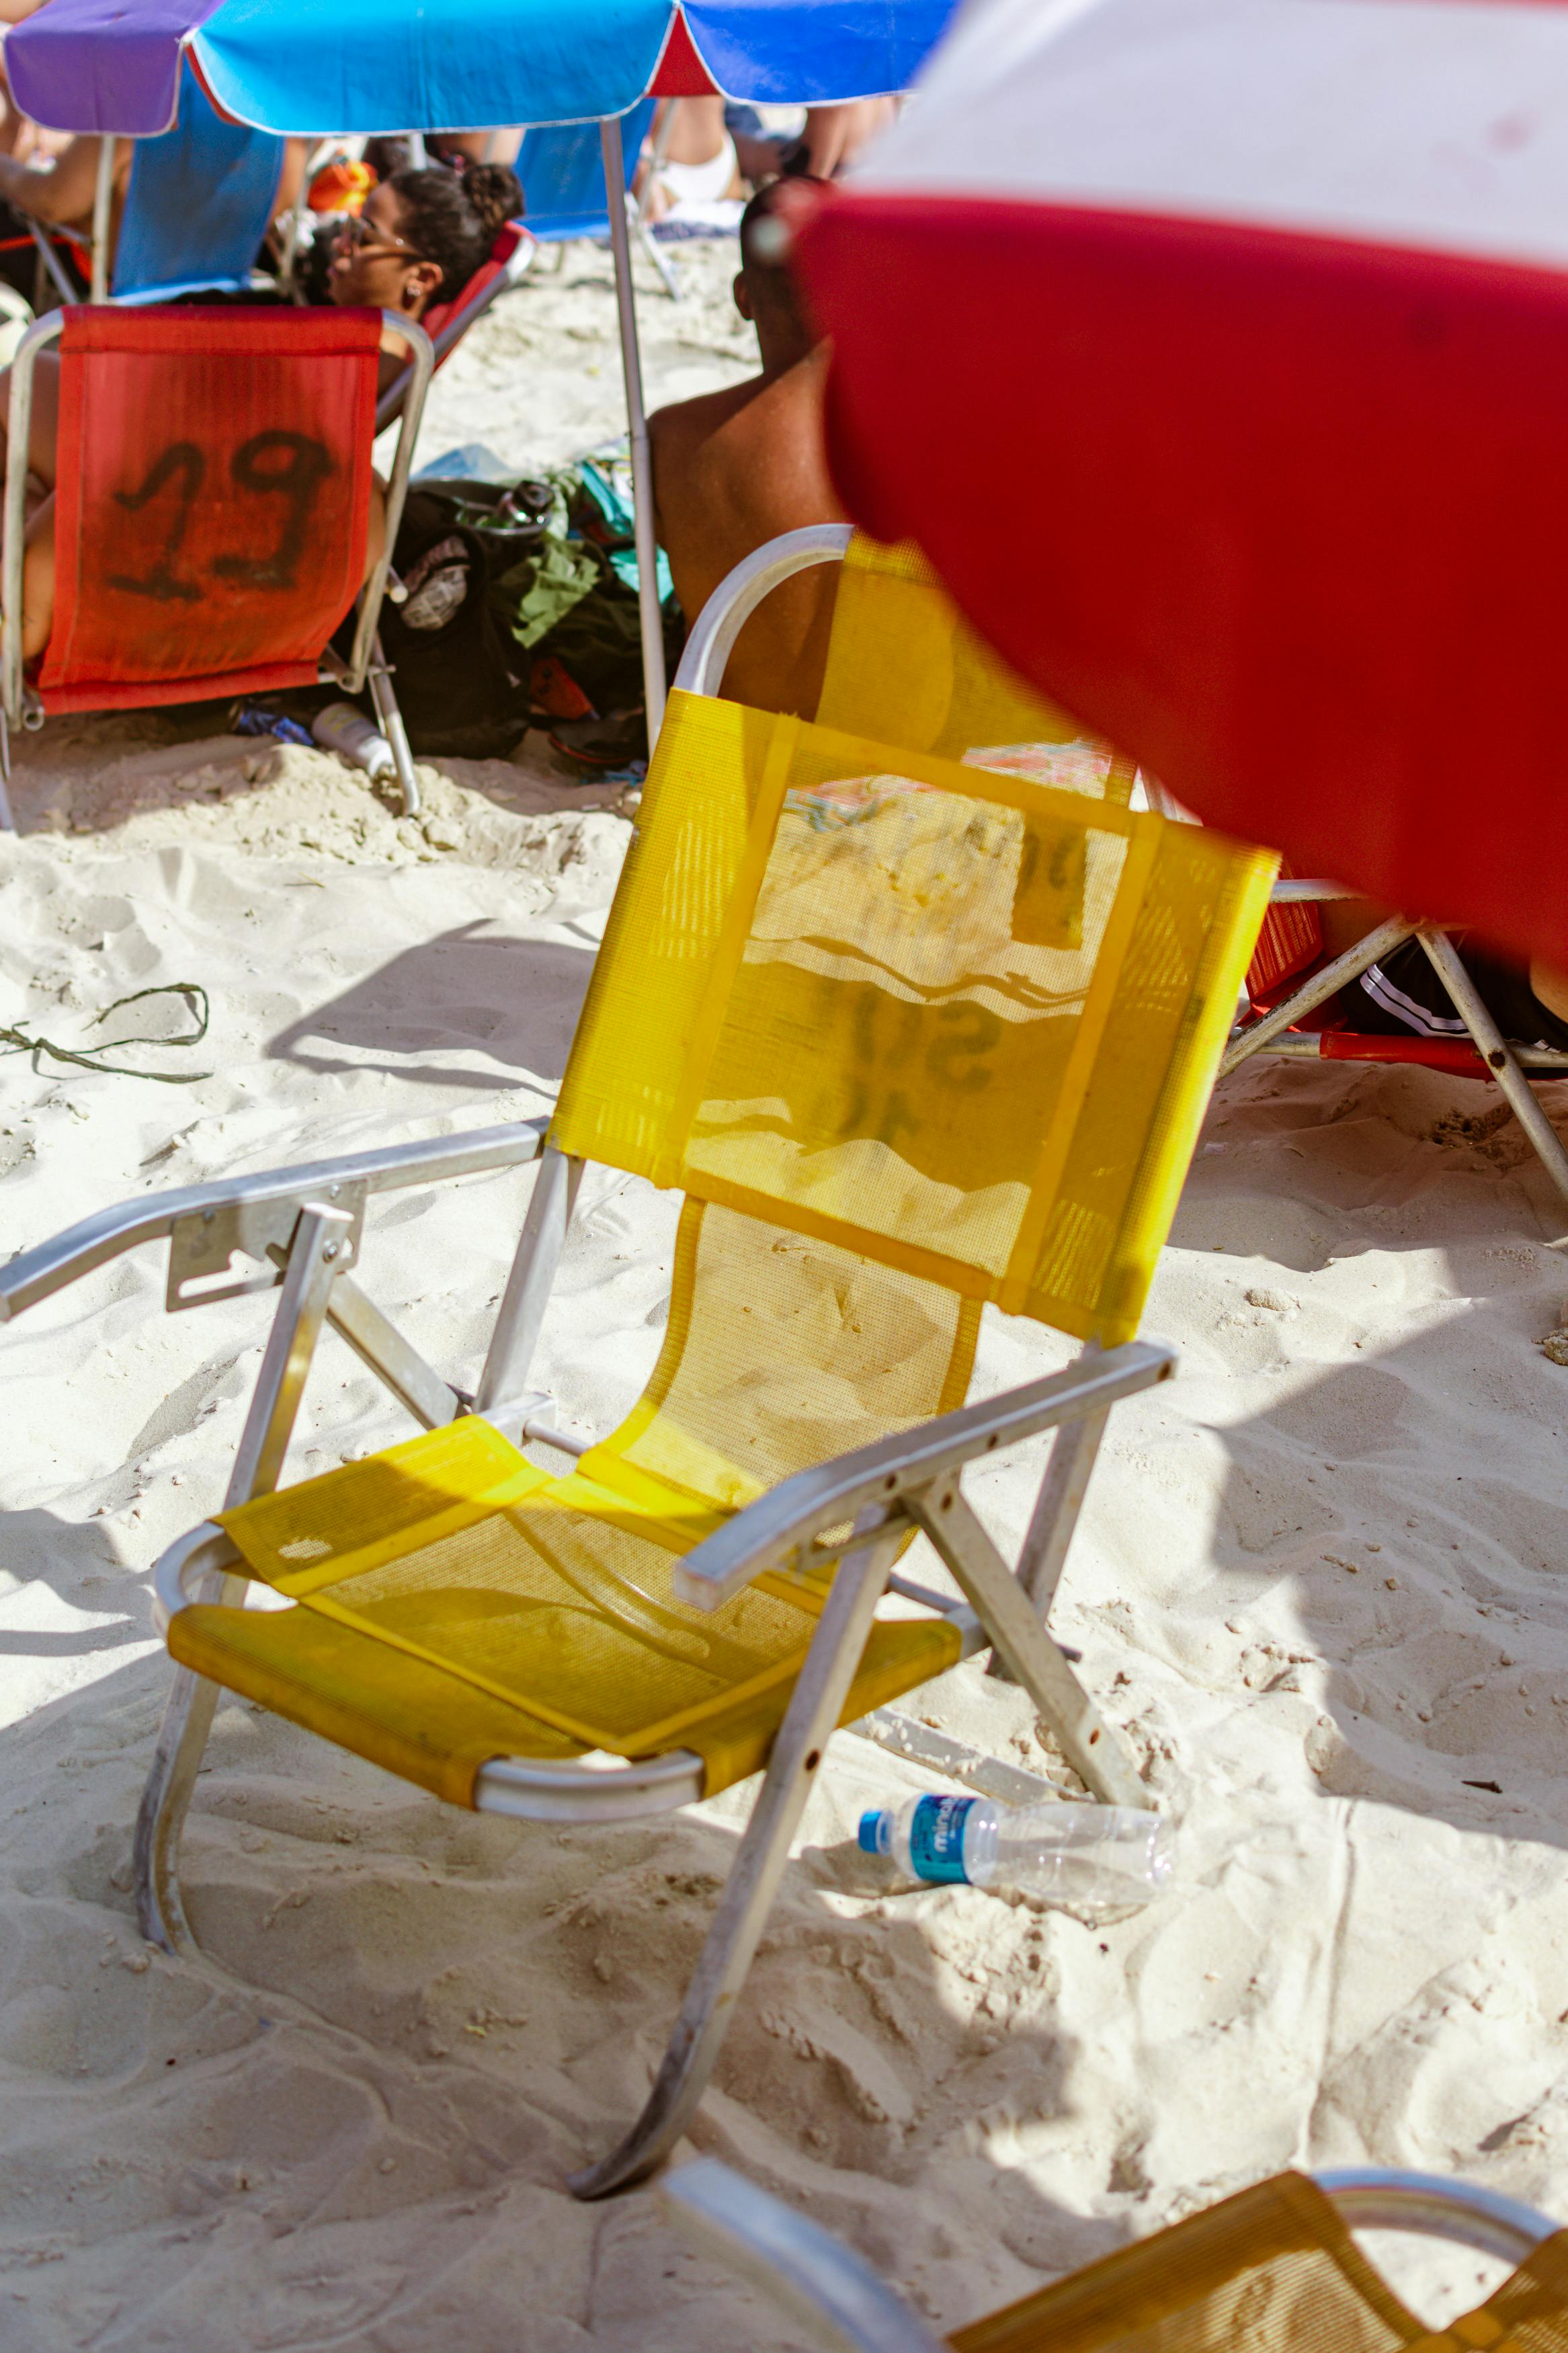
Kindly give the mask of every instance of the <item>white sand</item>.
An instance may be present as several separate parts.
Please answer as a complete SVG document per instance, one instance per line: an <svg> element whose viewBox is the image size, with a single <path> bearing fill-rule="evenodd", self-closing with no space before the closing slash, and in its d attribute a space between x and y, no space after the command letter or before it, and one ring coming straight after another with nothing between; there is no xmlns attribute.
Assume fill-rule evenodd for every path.
<svg viewBox="0 0 1568 2353"><path fill-rule="evenodd" d="M974 1891L898 1892L852 1846L858 1807L922 1778L841 1737L695 2136L846 2234L948 2325L1280 2166L1366 2159L1459 2172L1568 2214L1568 1907L1562 1859L1568 1611L1558 1588L1568 1375L1535 1345L1564 1317L1563 1209L1482 1091L1418 1076L1252 1066L1214 1112L1147 1321L1183 1350L1179 1381L1117 1415L1055 1624L1140 1750L1183 1839L1180 1892L1107 1930ZM0 1337L5 1832L0 1895L0 2343L11 2353L95 2348L672 2353L792 2341L759 2304L681 2252L647 2193L584 2210L563 2190L565 2170L605 2147L642 2098L750 1799L744 1790L663 1824L572 1836L453 1813L237 1702L222 1709L185 1849L188 1903L213 1967L170 1964L140 1944L128 1897L131 1826L167 1678L146 1586L159 1547L216 1505L266 1328L264 1301L163 1316L162 1251L146 1251L38 1309ZM0 1060L1 1250L139 1191L547 1109L627 829L538 763L436 764L424 825L397 824L325 755L184 738L165 723L52 727L19 781L23 839L0 843L0 1016L74 1043L110 997L163 980L201 980L214 995L211 1037L158 1062L212 1073L185 1089ZM605 296L575 289L519 295L445 377L426 452L470 437L535 460L614 426ZM658 1347L672 1204L603 1171L590 1179L543 1366L572 1421L602 1431L632 1398ZM529 1181L513 1176L389 1202L374 1223L364 1281L445 1370L472 1374ZM407 1431L366 1375L329 1338L303 1412L291 1475ZM655 395L720 380L740 345L718 322L726 252L680 259L711 290L682 314L653 300ZM1005 1756L1043 1766L1020 1695L963 1668L921 1708ZM981 1379L998 1388L1063 1359L1049 1335L993 1320ZM1028 1455L973 1482L998 1534L1016 1537L1037 1465ZM1473 2288L1478 2265L1436 2263L1423 2292ZM577 324L604 375L585 386L566 339Z"/></svg>

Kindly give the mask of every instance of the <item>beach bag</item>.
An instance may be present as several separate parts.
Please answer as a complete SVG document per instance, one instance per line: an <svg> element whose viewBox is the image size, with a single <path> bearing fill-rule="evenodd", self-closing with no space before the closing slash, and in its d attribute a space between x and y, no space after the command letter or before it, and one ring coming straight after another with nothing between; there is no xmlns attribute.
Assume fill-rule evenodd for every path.
<svg viewBox="0 0 1568 2353"><path fill-rule="evenodd" d="M416 754L444 754L477 758L505 756L528 724L530 659L497 619L489 595L494 581L543 538L528 484L499 485L464 480L422 482L411 488L397 536L393 565L407 592L405 601L384 605L381 632L412 748Z"/></svg>

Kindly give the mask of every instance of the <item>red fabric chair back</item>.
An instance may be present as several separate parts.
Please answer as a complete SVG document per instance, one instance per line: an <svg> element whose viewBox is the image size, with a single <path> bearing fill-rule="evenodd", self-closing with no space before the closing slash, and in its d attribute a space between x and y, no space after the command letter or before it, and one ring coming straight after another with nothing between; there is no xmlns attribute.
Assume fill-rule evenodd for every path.
<svg viewBox="0 0 1568 2353"><path fill-rule="evenodd" d="M46 711L100 710L258 691L314 681L326 643L359 593L365 563L381 321L375 311L82 307L68 310L60 342L60 396L56 506L57 574L54 626L36 681Z"/></svg>
<svg viewBox="0 0 1568 2353"><path fill-rule="evenodd" d="M451 302L430 306L420 322L437 343L450 327L478 303L502 273L528 232L522 224L515 221L503 224L492 245L489 257ZM437 366L454 345L438 352Z"/></svg>

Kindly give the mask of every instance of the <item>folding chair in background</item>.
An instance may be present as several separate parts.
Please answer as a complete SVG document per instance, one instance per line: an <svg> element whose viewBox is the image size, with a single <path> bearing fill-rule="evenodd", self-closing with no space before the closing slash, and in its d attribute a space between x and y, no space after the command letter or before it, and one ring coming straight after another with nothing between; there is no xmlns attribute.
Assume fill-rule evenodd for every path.
<svg viewBox="0 0 1568 2353"><path fill-rule="evenodd" d="M699 2252L723 2263L781 2307L807 2342L835 2353L1459 2353L1466 2348L1553 2353L1568 2348L1568 2232L1530 2207L1475 2186L1437 2177L1371 2168L1281 2174L1144 2238L942 2339L863 2259L826 2231L717 2161L704 2158L669 2175L658 2192L668 2218ZM1354 2241L1356 2231L1422 2234L1513 2263L1519 2268L1475 2310L1435 2334L1401 2303Z"/></svg>
<svg viewBox="0 0 1568 2353"><path fill-rule="evenodd" d="M595 2197L640 2179L673 2145L700 2099L834 1726L844 1724L1011 1797L1045 1786L922 1729L889 1703L983 1649L1023 1684L1083 1785L1102 1801L1148 1803L1135 1763L1044 1628L1110 1407L1170 1374L1173 1352L1134 1337L1275 870L1270 856L1083 792L713 700L677 685L552 1118L130 1202L0 1269L0 1313L15 1314L137 1242L170 1238L169 1304L283 1285L224 1511L172 1546L155 1572L159 1612L178 1672L137 1830L137 1895L144 1933L172 1950L186 1942L177 1844L219 1685L242 1693L453 1803L547 1822L619 1821L684 1806L760 1772L763 1781L651 2099L626 2139L573 2185ZM557 1430L531 1370L584 1167L590 1160L684 1192L664 1346L642 1398L617 1429L591 1445ZM538 1158L539 1168L485 1364L470 1396L426 1366L358 1285L366 1195ZM320 1478L277 1488L315 1344L330 1322L427 1432ZM963 1467L1044 1431L1057 1432L1015 1574L963 1493ZM1083 1341L1067 1369L965 1407L984 1302ZM894 1561L922 1530L955 1578L962 1602L901 1575ZM517 1451L521 1437L574 1459L555 1478ZM926 676L922 724L940 742L950 723ZM949 646L943 675L961 702L971 665ZM271 1267L228 1277L237 1249Z"/></svg>
<svg viewBox="0 0 1568 2353"><path fill-rule="evenodd" d="M386 326L411 350L416 380L405 412L386 496L386 549L395 543L432 356L424 330L388 311L68 307L30 327L14 361L0 591L1 775L8 779L10 730L40 727L51 713L185 702L331 681L354 695L368 682L409 811L417 807L417 782L377 628L389 562L384 555L364 585L379 348ZM59 349L55 607L51 635L32 679L24 674L21 630L28 435L35 366L40 352ZM357 628L346 659L330 642L358 600ZM0 786L0 825L12 824Z"/></svg>
<svg viewBox="0 0 1568 2353"><path fill-rule="evenodd" d="M1325 881L1287 878L1278 881L1246 984L1250 1015L1237 1029L1221 1062L1222 1076L1258 1052L1295 1059L1424 1067L1467 1078L1495 1082L1558 1190L1568 1198L1568 1153L1534 1093L1528 1076L1568 1077L1568 1051L1504 1039L1447 929L1393 916L1332 960L1326 956L1319 906L1355 895ZM1454 1008L1447 1036L1361 1034L1327 1008L1331 999L1412 938L1419 941Z"/></svg>
<svg viewBox="0 0 1568 2353"><path fill-rule="evenodd" d="M574 239L603 239L609 236L608 195L598 121L531 129L525 134L515 167L525 193L524 226L537 247L562 247ZM656 101L650 99L633 108L621 122L626 176L622 195L629 225L671 299L679 298L679 281L668 259L653 239L629 192Z"/></svg>
<svg viewBox="0 0 1568 2353"><path fill-rule="evenodd" d="M111 270L109 255L116 140L103 139L90 245L86 253L86 290L75 281L43 224L31 225L40 259L62 303L77 304L88 290L93 301L159 301L189 290L258 289L271 282L256 264L271 221L284 159L284 140L217 115L187 58L182 63L176 123L164 134L136 141Z"/></svg>

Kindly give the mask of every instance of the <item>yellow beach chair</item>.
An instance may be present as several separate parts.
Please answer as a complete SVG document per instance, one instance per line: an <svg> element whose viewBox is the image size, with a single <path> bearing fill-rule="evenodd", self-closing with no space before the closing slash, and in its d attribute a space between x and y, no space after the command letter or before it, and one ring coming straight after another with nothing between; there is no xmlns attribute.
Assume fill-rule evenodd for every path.
<svg viewBox="0 0 1568 2353"><path fill-rule="evenodd" d="M838 2353L1558 2353L1568 2347L1568 2233L1531 2208L1473 2185L1417 2174L1354 2168L1309 2177L1286 2172L1130 2245L942 2339L862 2259L824 2230L721 2164L702 2159L669 2175L659 2191L668 2217L697 2248L726 2263L786 2311L804 2342ZM1415 2233L1447 2240L1520 2266L1484 2303L1441 2332L1431 2332L1394 2294L1354 2242L1355 2230Z"/></svg>
<svg viewBox="0 0 1568 2353"><path fill-rule="evenodd" d="M1018 728L1058 723L1019 705L1000 733L979 706L954 723L998 768L676 691L552 1119L129 1204L0 1270L0 1301L13 1313L135 1241L170 1235L170 1305L223 1293L236 1249L282 1276L279 1306L225 1508L164 1554L155 1587L177 1675L138 1828L137 1895L145 1934L174 1950L188 1937L177 1881L177 1839L219 1685L241 1693L451 1802L549 1822L620 1820L685 1805L759 1771L765 1776L654 2093L628 2138L574 2184L593 2196L637 2179L666 2154L700 2100L830 1735L984 1648L1023 1685L1088 1789L1106 1801L1146 1803L1137 1767L1043 1627L1110 1406L1172 1371L1173 1351L1134 1337L1267 897L1274 860L1209 832L1130 812L1106 792L1110 757L1085 753L1087 791L1036 783ZM665 1343L646 1392L618 1430L589 1447L554 1431L529 1371L584 1166L592 1159L684 1192ZM537 1157L540 1167L484 1371L472 1398L440 1380L375 1308L356 1280L367 1194ZM379 1455L275 1493L316 1339L330 1322L426 1428ZM1047 1430L1058 1433L1015 1574L963 1494L963 1465ZM1087 1353L1067 1370L964 1406L984 1302L1079 1337ZM900 1576L894 1561L924 1530L965 1597L959 1603ZM580 1458L555 1478L517 1451L522 1436ZM930 587L889 564L863 569L929 606ZM970 673L948 638L949 709ZM879 1729L921 1755L920 1726Z"/></svg>

